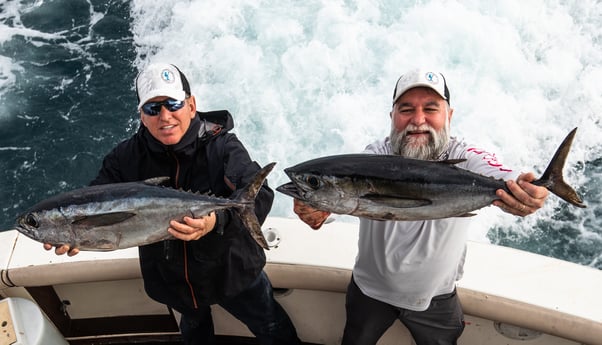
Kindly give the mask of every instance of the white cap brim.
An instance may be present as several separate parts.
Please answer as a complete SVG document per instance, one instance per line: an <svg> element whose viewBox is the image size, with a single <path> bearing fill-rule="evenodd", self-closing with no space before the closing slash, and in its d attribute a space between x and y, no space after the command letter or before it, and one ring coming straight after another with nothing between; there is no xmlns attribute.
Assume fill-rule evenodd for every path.
<svg viewBox="0 0 602 345"><path fill-rule="evenodd" d="M426 87L435 91L445 100L449 100L446 94L446 83L442 74L437 72L433 72L429 70L421 69L414 69L402 75L398 80L394 92L393 103L394 105L397 101L404 93L413 88L420 87Z"/></svg>
<svg viewBox="0 0 602 345"><path fill-rule="evenodd" d="M153 91L155 92L148 93L145 97L141 99L140 103L138 105L138 109L140 110L142 106L150 100L156 97L167 97L172 98L176 100L182 101L186 99L186 94L183 90L177 91L179 90L167 89L158 89Z"/></svg>

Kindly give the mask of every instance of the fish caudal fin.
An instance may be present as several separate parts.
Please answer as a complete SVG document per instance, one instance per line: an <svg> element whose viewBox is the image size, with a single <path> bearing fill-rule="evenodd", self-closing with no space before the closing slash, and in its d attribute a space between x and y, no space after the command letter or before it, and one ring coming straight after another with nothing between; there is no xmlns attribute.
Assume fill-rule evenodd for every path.
<svg viewBox="0 0 602 345"><path fill-rule="evenodd" d="M585 208L586 206L575 190L563 180L563 170L566 159L576 132L577 128L574 128L566 137L557 150L541 178L533 182L533 184L543 186L562 199L575 206Z"/></svg>
<svg viewBox="0 0 602 345"><path fill-rule="evenodd" d="M245 205L242 209L236 209L243 223L257 243L264 249L270 249L264 236L260 225L254 210L255 199L264 182L268 175L272 170L276 163L274 162L268 164L256 173L251 183L244 187L237 195L236 200Z"/></svg>

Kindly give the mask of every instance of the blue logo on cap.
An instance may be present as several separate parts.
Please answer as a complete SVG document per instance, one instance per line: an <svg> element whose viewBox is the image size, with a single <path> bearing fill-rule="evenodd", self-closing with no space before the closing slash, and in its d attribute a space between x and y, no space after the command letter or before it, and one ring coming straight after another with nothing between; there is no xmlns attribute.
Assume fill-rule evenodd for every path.
<svg viewBox="0 0 602 345"><path fill-rule="evenodd" d="M434 84L437 84L438 82L438 77L435 73L431 72L427 72L425 75L426 80Z"/></svg>
<svg viewBox="0 0 602 345"><path fill-rule="evenodd" d="M173 73L169 70L165 69L161 72L161 77L164 81L169 83L173 83L175 80Z"/></svg>

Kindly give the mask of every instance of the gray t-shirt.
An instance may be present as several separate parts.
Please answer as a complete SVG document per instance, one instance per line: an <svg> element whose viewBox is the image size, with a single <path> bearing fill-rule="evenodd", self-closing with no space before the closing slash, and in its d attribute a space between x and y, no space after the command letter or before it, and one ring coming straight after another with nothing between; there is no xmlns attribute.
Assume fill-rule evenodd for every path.
<svg viewBox="0 0 602 345"><path fill-rule="evenodd" d="M456 281L462 277L470 217L456 217L436 220L414 221L376 221L360 218L358 253L353 271L354 280L363 293L372 298L399 307L416 311L426 311L433 296L453 292ZM499 163L493 154L466 144L452 137L448 147L440 159L467 159L456 166L484 175L507 180L517 178L519 173L506 168ZM366 148L365 153L392 154L389 138L371 144Z"/></svg>

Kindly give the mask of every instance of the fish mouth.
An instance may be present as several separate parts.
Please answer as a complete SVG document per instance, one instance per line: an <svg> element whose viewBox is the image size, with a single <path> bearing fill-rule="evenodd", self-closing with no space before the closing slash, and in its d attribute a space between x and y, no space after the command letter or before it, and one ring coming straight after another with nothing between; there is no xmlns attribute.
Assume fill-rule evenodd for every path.
<svg viewBox="0 0 602 345"><path fill-rule="evenodd" d="M276 188L277 191L289 196L297 199L304 200L304 198L300 193L300 191L298 187L292 182L288 182Z"/></svg>
<svg viewBox="0 0 602 345"><path fill-rule="evenodd" d="M14 229L29 237L33 235L33 229L28 225L27 224L24 219L19 219L16 224Z"/></svg>

